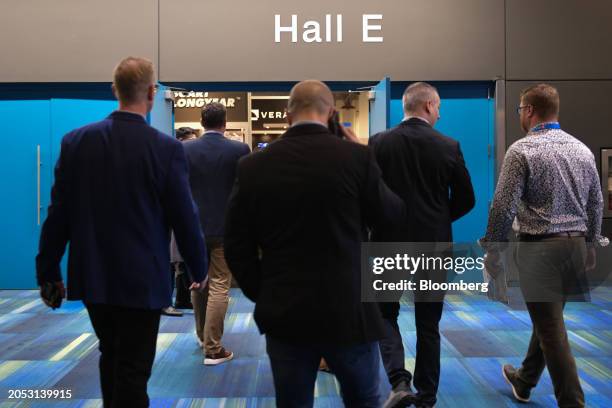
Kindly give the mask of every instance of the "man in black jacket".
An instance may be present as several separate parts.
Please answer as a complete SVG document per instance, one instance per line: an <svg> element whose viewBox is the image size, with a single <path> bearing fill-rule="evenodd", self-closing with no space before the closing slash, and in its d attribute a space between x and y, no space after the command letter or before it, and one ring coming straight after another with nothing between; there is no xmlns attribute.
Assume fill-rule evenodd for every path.
<svg viewBox="0 0 612 408"><path fill-rule="evenodd" d="M405 216L403 203L385 186L375 159L367 147L340 139L330 133L327 124L334 111L334 101L329 87L318 81L304 81L293 87L288 104L288 119L291 127L281 138L264 149L240 160L226 220L225 253L228 264L246 296L255 302L255 320L261 332L265 332L279 407L310 407L313 403L313 390L320 360L323 356L340 381L345 406L379 407L378 376L379 358L378 341L383 335L382 321L376 304L360 302L360 253L366 226L402 221Z"/></svg>
<svg viewBox="0 0 612 408"><path fill-rule="evenodd" d="M440 98L435 87L420 81L409 86L403 96L405 119L396 127L371 138L370 142L387 185L402 198L406 205L408 216L400 234L389 239L389 232L384 229L374 230L374 239L381 241L398 240L406 242L452 242L452 223L470 211L475 203L473 188L458 142L432 129L439 117ZM404 352L397 320L399 312L399 302L379 303L386 327L386 338L381 341L381 352L386 371L393 389L385 407L400 407L407 406L414 402L417 407L426 407L435 405L440 371L440 340L438 324L441 318L443 306L443 296L416 292L415 315L417 335L416 359L414 384L418 393L415 399L410 388L411 374L404 368Z"/></svg>

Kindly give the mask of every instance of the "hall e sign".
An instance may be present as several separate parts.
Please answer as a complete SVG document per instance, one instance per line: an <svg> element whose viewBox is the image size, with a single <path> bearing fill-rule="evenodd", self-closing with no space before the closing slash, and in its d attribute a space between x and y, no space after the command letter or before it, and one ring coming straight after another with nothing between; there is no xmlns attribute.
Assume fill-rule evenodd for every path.
<svg viewBox="0 0 612 408"><path fill-rule="evenodd" d="M331 14L326 14L323 23L316 20L307 20L301 25L297 14L291 15L290 21L282 18L280 14L275 14L275 42L280 43L291 38L292 43L298 43L298 32L301 31L301 35L302 41L306 43L337 42L339 43L343 41L343 16L340 14L336 15L334 24ZM362 42L367 43L383 43L383 36L381 35L383 14L364 14L362 17Z"/></svg>

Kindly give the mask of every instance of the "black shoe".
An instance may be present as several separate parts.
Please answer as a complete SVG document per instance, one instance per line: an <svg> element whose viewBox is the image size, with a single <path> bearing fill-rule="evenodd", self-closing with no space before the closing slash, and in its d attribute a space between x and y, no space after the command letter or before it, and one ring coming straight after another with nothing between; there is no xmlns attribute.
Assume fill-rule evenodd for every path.
<svg viewBox="0 0 612 408"><path fill-rule="evenodd" d="M523 384L518 378L517 371L511 364L507 364L502 366L502 373L507 383L511 386L514 397L520 402L524 403L529 402L530 396L531 387Z"/></svg>
<svg viewBox="0 0 612 408"><path fill-rule="evenodd" d="M184 303L176 301L175 300L174 308L177 309L193 309L193 305L190 303Z"/></svg>
<svg viewBox="0 0 612 408"><path fill-rule="evenodd" d="M411 406L416 400L416 396L411 389L409 384L403 381L397 385L393 388L383 406L383 408L402 408Z"/></svg>

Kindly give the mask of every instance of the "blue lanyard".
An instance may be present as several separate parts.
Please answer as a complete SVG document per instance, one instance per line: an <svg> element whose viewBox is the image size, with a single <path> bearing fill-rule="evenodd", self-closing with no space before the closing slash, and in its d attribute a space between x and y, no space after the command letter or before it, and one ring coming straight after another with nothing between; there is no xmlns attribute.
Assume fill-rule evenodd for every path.
<svg viewBox="0 0 612 408"><path fill-rule="evenodd" d="M557 122L551 122L549 123L542 123L534 127L529 131L532 132L536 132L544 130L553 129L561 129L560 124Z"/></svg>

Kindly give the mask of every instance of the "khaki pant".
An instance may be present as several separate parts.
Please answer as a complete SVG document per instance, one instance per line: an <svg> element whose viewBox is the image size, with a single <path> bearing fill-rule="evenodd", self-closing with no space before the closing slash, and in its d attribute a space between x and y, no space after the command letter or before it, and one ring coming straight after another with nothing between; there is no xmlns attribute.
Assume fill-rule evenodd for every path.
<svg viewBox="0 0 612 408"><path fill-rule="evenodd" d="M191 291L191 299L193 306L197 336L204 342L204 353L210 355L220 352L222 346L221 341L224 329L224 321L229 301L229 292L232 276L224 257L223 243L208 244L208 248L210 257L208 275L209 279L207 287L202 292L196 291Z"/></svg>

